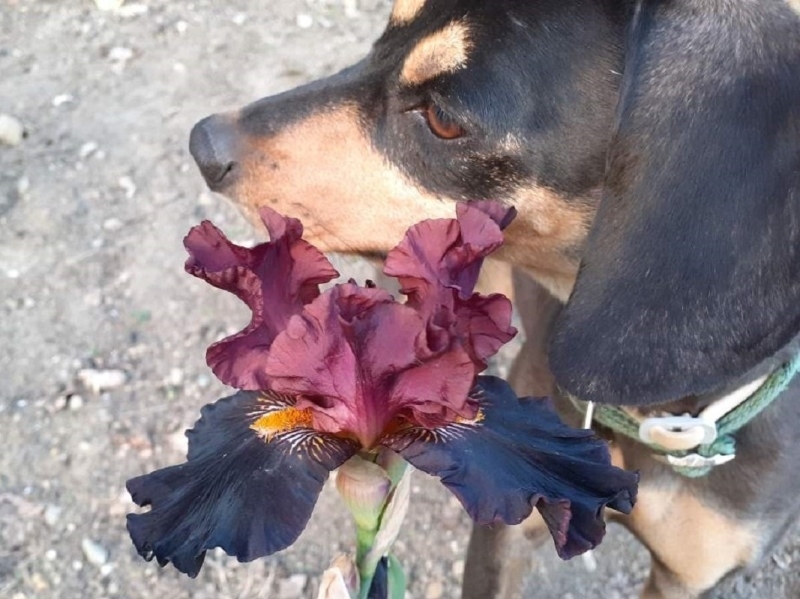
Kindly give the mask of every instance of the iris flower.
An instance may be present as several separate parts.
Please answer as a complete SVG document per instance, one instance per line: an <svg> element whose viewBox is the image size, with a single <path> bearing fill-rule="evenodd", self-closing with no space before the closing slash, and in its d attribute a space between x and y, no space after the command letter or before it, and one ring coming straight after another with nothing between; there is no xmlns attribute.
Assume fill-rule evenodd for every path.
<svg viewBox="0 0 800 599"><path fill-rule="evenodd" d="M239 297L253 312L247 328L209 347L206 358L215 375L239 392L203 408L199 421L188 432L188 461L127 481L131 497L140 506L152 506L148 512L128 515L128 530L140 555L195 577L208 549L217 547L245 562L288 548L304 529L329 473L358 453L390 449L422 471L439 477L478 524L519 523L536 507L545 518L560 556L568 558L597 546L604 533L604 507L628 513L635 499L637 475L611 466L607 447L590 432L569 428L560 421L547 399L518 398L504 380L480 375L491 356L517 332L511 325L512 304L500 294L486 296L473 292L483 259L503 243L502 229L514 218L514 211L492 202L458 204L456 219L425 220L409 229L403 241L388 254L383 272L400 280L404 303L371 283L361 286L351 280L321 293L319 286L339 276L322 253L302 239L302 223L264 208L260 214L272 240L249 249L234 244L208 221L192 229L184 241L189 254L187 272Z"/></svg>

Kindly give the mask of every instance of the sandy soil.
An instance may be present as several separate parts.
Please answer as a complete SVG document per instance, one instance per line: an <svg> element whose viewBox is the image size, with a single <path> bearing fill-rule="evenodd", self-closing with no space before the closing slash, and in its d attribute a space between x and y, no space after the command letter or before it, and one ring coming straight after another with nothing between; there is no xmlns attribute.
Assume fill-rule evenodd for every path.
<svg viewBox="0 0 800 599"><path fill-rule="evenodd" d="M389 8L388 0L359 0L355 14L341 0L219 1L152 0L127 6L127 14L100 12L90 0L0 0L0 110L22 121L28 135L17 147L0 146L0 401L0 598L296 598L313 596L318 574L335 554L349 549L349 522L333 491L326 489L307 532L291 550L245 565L213 552L196 581L144 562L136 555L124 529L124 514L133 508L123 486L127 478L181 460L186 447L182 432L194 422L201 406L225 393L204 364L204 346L243 325L248 316L238 302L183 273L182 236L202 218L210 218L241 243L256 238L232 206L206 192L186 150L189 129L198 118L333 72L361 56L383 27ZM417 474L411 516L398 544L398 553L408 568L411 598L456 598L470 524L459 506L435 480ZM645 576L645 555L625 532L615 527L597 556L600 568L591 575L580 560L560 564L549 547L532 554L531 574L524 598L633 598ZM714 598L799 598L800 541L796 535L756 576L735 578ZM125 381L110 381L108 389L93 389L80 376L85 368L123 372ZM369 267L350 259L339 262L343 270L363 278Z"/></svg>

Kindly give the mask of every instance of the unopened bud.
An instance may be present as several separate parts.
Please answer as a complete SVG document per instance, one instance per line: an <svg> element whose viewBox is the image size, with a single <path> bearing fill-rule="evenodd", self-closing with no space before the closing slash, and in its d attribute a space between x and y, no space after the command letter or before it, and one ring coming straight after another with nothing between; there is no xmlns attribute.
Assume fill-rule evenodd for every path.
<svg viewBox="0 0 800 599"><path fill-rule="evenodd" d="M392 487L391 479L385 470L378 465L359 456L355 456L340 467L336 479L336 486L345 503L353 515L358 528L367 531L373 531L377 529L388 497Z"/></svg>

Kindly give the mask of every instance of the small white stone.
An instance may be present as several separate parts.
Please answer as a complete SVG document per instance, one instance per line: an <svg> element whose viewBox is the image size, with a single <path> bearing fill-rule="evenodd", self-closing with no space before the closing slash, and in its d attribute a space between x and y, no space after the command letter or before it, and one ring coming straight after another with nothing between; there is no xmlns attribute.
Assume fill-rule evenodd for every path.
<svg viewBox="0 0 800 599"><path fill-rule="evenodd" d="M108 560L108 551L100 544L88 538L84 538L81 543L81 548L87 561L93 565L98 566L104 565Z"/></svg>
<svg viewBox="0 0 800 599"><path fill-rule="evenodd" d="M74 101L74 96L68 93L63 93L65 94L60 94L56 96L52 99L52 105L55 107L59 107L64 104L70 103Z"/></svg>
<svg viewBox="0 0 800 599"><path fill-rule="evenodd" d="M239 26L243 25L248 19L248 15L245 13L241 12L234 15L231 19L233 23Z"/></svg>
<svg viewBox="0 0 800 599"><path fill-rule="evenodd" d="M149 12L149 8L147 5L139 3L133 3L135 4L126 5L118 9L117 12L118 15L124 18L131 18L143 15Z"/></svg>
<svg viewBox="0 0 800 599"><path fill-rule="evenodd" d="M89 157L97 151L99 147L97 143L93 141L89 141L81 145L79 152L79 156L81 159L85 159Z"/></svg>
<svg viewBox="0 0 800 599"><path fill-rule="evenodd" d="M13 269L8 269L6 272L6 276L11 279L18 279L20 276L20 271L12 268Z"/></svg>
<svg viewBox="0 0 800 599"><path fill-rule="evenodd" d="M186 65L180 62L177 62L173 64L173 71L176 73L181 74L185 74L187 70Z"/></svg>
<svg viewBox="0 0 800 599"><path fill-rule="evenodd" d="M171 369L167 378L166 381L167 384L176 387L182 385L184 381L184 373L182 369L176 367Z"/></svg>
<svg viewBox="0 0 800 599"><path fill-rule="evenodd" d="M72 564L72 568L76 571L81 571L83 568L83 564L81 561L77 560L73 560Z"/></svg>
<svg viewBox="0 0 800 599"><path fill-rule="evenodd" d="M54 527L59 521L63 510L60 506L52 505L48 505L44 511L44 519L46 524L51 527Z"/></svg>
<svg viewBox="0 0 800 599"><path fill-rule="evenodd" d="M135 194L137 189L136 185L133 180L130 176L123 176L118 179L118 184L125 192L126 198L129 199L133 198Z"/></svg>
<svg viewBox="0 0 800 599"><path fill-rule="evenodd" d="M69 398L68 406L71 411L77 411L81 409L84 404L84 400L82 396L75 394Z"/></svg>
<svg viewBox="0 0 800 599"><path fill-rule="evenodd" d="M48 549L45 553L45 557L48 561L52 561L56 560L58 555L56 550L54 549Z"/></svg>
<svg viewBox="0 0 800 599"><path fill-rule="evenodd" d="M296 25L302 29L307 29L312 27L314 23L313 17L308 14L302 13L297 15L296 20Z"/></svg>
<svg viewBox="0 0 800 599"><path fill-rule="evenodd" d="M307 576L303 574L295 574L284 580L279 581L278 599L301 599L308 580Z"/></svg>
<svg viewBox="0 0 800 599"><path fill-rule="evenodd" d="M111 232L117 231L123 228L124 224L120 219L111 217L113 218L106 219L103 223L103 229L109 231L113 231Z"/></svg>
<svg viewBox="0 0 800 599"><path fill-rule="evenodd" d="M119 46L115 46L110 49L108 53L107 58L112 62L125 63L133 57L134 53L132 49L127 47Z"/></svg>
<svg viewBox="0 0 800 599"><path fill-rule="evenodd" d="M96 393L107 390L118 388L125 384L127 377L124 371L116 369L101 370L93 369L83 369L78 372L78 379L89 389Z"/></svg>
<svg viewBox="0 0 800 599"><path fill-rule="evenodd" d="M25 196L30 189L30 179L26 176L22 176L17 182L17 193L21 196Z"/></svg>
<svg viewBox="0 0 800 599"><path fill-rule="evenodd" d="M464 573L465 569L465 564L464 560L456 560L451 567L451 572L454 577L458 579L461 579Z"/></svg>
<svg viewBox="0 0 800 599"><path fill-rule="evenodd" d="M425 599L441 599L444 595L444 588L441 582L435 581L428 584L426 588Z"/></svg>
<svg viewBox="0 0 800 599"><path fill-rule="evenodd" d="M343 0L344 10L345 16L348 18L357 18L360 16L360 12L358 8L358 0Z"/></svg>
<svg viewBox="0 0 800 599"><path fill-rule="evenodd" d="M0 144L15 146L21 142L24 136L24 128L21 122L16 118L10 115L4 114L0 114Z"/></svg>
<svg viewBox="0 0 800 599"><path fill-rule="evenodd" d="M188 29L188 24L186 21L180 20L179 21L175 23L175 28L180 35L184 34Z"/></svg>
<svg viewBox="0 0 800 599"><path fill-rule="evenodd" d="M125 0L95 0L95 4L100 10L107 11L116 10L122 7Z"/></svg>
<svg viewBox="0 0 800 599"><path fill-rule="evenodd" d="M106 563L100 566L100 573L103 578L107 577L112 573L115 568L115 564L111 563Z"/></svg>

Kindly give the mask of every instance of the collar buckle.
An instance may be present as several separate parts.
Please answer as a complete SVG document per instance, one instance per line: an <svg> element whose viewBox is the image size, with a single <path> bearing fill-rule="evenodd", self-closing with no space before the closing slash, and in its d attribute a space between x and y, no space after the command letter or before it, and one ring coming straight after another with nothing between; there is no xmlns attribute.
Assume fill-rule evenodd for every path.
<svg viewBox="0 0 800 599"><path fill-rule="evenodd" d="M649 445L656 445L670 451L682 451L692 449L701 445L706 445L715 441L718 434L716 424L701 417L685 416L675 416L647 418L641 421L638 432L640 440Z"/></svg>
<svg viewBox="0 0 800 599"><path fill-rule="evenodd" d="M719 454L709 457L702 456L696 453L692 453L681 457L677 457L669 454L665 455L654 454L656 460L669 464L674 467L698 469L709 468L715 467L731 461L735 458L735 454L724 455Z"/></svg>

